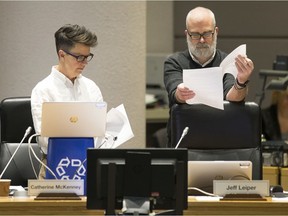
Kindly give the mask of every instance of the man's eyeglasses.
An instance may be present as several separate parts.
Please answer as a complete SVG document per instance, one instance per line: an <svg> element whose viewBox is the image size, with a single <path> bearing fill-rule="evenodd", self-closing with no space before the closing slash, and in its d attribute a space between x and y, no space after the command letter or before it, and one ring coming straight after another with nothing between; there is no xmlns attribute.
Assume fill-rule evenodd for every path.
<svg viewBox="0 0 288 216"><path fill-rule="evenodd" d="M69 55L73 56L76 60L78 62L84 62L86 60L87 62L91 61L94 55L91 53L90 54L86 56L82 55L76 55L64 50L63 51Z"/></svg>
<svg viewBox="0 0 288 216"><path fill-rule="evenodd" d="M202 33L203 34L197 33L191 33L187 30L188 35L189 35L192 40L200 40L202 36L204 39L208 39L212 38L215 32L214 30L214 32L210 31Z"/></svg>

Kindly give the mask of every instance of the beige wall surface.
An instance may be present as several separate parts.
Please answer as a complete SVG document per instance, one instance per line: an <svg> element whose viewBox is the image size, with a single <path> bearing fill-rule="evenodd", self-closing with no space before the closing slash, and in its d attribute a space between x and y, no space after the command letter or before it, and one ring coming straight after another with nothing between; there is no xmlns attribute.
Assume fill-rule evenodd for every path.
<svg viewBox="0 0 288 216"><path fill-rule="evenodd" d="M173 8L174 4L173 1L147 1L147 53L172 53L173 51L174 28L173 23L174 16L173 15Z"/></svg>
<svg viewBox="0 0 288 216"><path fill-rule="evenodd" d="M145 97L146 20L146 1L141 1L0 1L0 25L1 29L0 40L1 55L0 60L0 99L13 96L26 96L31 94L31 90L38 82L49 74L52 66L58 63L54 42L54 32L64 24L68 23L84 25L91 30L96 32L99 40L99 45L91 50L95 55L84 71L84 75L95 81L99 86L108 105L109 109L124 103L135 137L126 143L123 147L145 147Z"/></svg>
<svg viewBox="0 0 288 216"><path fill-rule="evenodd" d="M263 81L262 77L259 77L259 69L272 69L273 62L276 58L276 55L288 55L288 30L287 25L288 15L287 11L288 5L288 1L174 1L174 51L178 51L186 48L186 41L184 36L185 20L187 13L193 8L197 6L202 6L210 8L215 14L218 28L219 26L218 44L218 48L228 53L241 44L247 44L247 54L253 61L255 65L254 73L251 79L249 93L247 100L258 102L257 94L261 91ZM269 105L271 91L266 91L266 98L263 102L262 107Z"/></svg>
<svg viewBox="0 0 288 216"><path fill-rule="evenodd" d="M113 1L0 1L0 25L1 29L0 40L0 47L2 52L0 58L0 99L12 96L30 95L32 89L38 81L42 79L50 73L51 66L57 63L53 34L62 25L68 23L76 23L84 25L96 32L99 40L99 45L91 51L96 55L84 71L85 75L93 80L99 85L106 100L111 108L124 103L135 137L126 144L130 146L145 146L145 106L146 54L161 53L165 54L175 52L186 48L184 34L186 13L194 7L200 5L211 8L215 13L218 25L220 29L217 47L229 53L240 44L247 43L247 54L255 62L255 70L251 80L248 100L257 101L256 95L262 87L262 80L258 74L260 69L271 69L273 62L279 54L288 55L288 30L286 26L288 2L281 1L173 1ZM265 107L269 102L270 91L266 91Z"/></svg>

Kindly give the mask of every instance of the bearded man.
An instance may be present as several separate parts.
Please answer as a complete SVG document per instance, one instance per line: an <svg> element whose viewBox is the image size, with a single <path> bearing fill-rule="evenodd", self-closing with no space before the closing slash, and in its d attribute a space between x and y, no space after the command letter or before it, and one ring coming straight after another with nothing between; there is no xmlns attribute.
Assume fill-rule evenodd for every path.
<svg viewBox="0 0 288 216"><path fill-rule="evenodd" d="M210 9L202 7L196 7L187 14L186 21L186 28L185 32L188 48L184 51L173 54L166 59L164 63L164 81L165 87L168 93L169 103L170 108L176 103L185 103L186 100L191 99L195 96L195 92L184 85L183 80L183 69L193 69L214 67L218 67L223 60L227 55L227 54L216 48L219 29L216 25L216 21L214 13ZM253 62L246 56L238 55L234 62L238 71L236 79L231 73L226 73L223 77L223 86L224 100L231 101L243 101L247 94L248 88L247 84L254 68ZM168 138L169 142L168 147L170 142L170 119L167 126Z"/></svg>

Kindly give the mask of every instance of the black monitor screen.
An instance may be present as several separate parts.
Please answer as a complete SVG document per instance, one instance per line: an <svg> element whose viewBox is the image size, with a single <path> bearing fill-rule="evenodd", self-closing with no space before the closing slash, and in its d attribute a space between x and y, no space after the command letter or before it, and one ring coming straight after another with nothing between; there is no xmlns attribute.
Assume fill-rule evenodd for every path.
<svg viewBox="0 0 288 216"><path fill-rule="evenodd" d="M102 209L109 213L113 214L115 209L123 209L123 201L128 198L128 202L143 198L149 200L149 208L151 212L156 209L170 210L181 214L183 210L187 208L187 149L162 149L150 148L146 149L87 149L87 209Z"/></svg>

